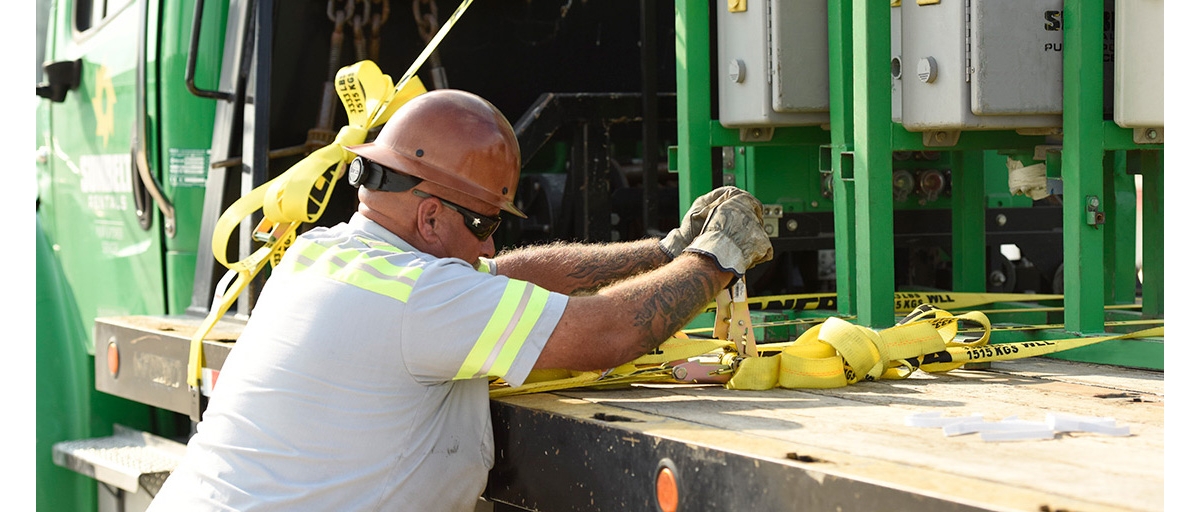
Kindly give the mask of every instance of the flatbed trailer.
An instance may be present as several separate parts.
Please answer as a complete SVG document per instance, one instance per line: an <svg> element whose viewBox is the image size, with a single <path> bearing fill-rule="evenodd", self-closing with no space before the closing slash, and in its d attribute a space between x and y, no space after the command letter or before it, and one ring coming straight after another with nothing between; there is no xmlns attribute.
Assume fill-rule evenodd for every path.
<svg viewBox="0 0 1200 512"><path fill-rule="evenodd" d="M1155 511L1164 509L1164 372L1045 358L1032 358L934 374L918 372L906 379L858 383L838 389L744 391L699 384L641 384L602 390L577 389L494 398L491 405L495 440L495 463L484 495L496 510L658 510L660 473L667 467L674 478L678 510L824 510ZM97 357L97 389L183 413L195 414L185 381L189 337L200 321L199 317L108 317L97 321L97 344L116 339L121 367L114 378L106 358ZM949 418L979 414L988 423L1010 418L1042 422L1048 414L1107 418L1130 434L1117 436L1088 432L1059 432L1049 439L985 442L981 434L945 435L942 429L906 425L908 418L930 414ZM223 319L205 341L206 388L219 379L220 368L243 324L237 319ZM79 471L95 475L126 474L133 470L103 469L94 449L77 441L56 448L56 458ZM146 450L143 438L133 438L130 450ZM110 449L114 439L108 437L92 443ZM162 474L132 479L161 483ZM178 446L163 453L178 457Z"/></svg>
<svg viewBox="0 0 1200 512"><path fill-rule="evenodd" d="M533 510L655 510L659 467L671 467L678 482L678 510L921 510L1150 511L1164 509L1164 412L1163 373L1043 358L1023 360L991 363L989 368L933 374L919 372L906 380L866 382L829 390L734 391L711 385L643 385L621 390L565 391L493 399L496 457L487 492L491 499ZM990 423L1011 417L1042 422L1048 413L1113 418L1117 426L1129 426L1129 436L1111 436L1095 433L1058 433L1051 439L988 442L978 434L946 436L941 429L905 425L910 415L933 412L955 417L978 413Z"/></svg>

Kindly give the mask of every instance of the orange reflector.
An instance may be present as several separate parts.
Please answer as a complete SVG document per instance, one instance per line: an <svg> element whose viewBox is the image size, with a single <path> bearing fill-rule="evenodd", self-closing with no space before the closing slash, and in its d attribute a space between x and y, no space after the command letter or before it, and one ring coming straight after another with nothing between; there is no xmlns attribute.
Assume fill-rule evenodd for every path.
<svg viewBox="0 0 1200 512"><path fill-rule="evenodd" d="M110 374L114 379L117 375L120 368L120 361L117 344L114 342L110 342L107 351L107 361Z"/></svg>
<svg viewBox="0 0 1200 512"><path fill-rule="evenodd" d="M660 511L666 512L677 512L679 496L677 483L674 471L671 468L663 466L659 470L656 480L656 495Z"/></svg>

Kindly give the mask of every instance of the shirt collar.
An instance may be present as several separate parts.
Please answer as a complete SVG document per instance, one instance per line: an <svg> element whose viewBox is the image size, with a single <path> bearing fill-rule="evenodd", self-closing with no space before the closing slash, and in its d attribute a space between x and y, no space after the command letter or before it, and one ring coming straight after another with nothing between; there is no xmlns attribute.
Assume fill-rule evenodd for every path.
<svg viewBox="0 0 1200 512"><path fill-rule="evenodd" d="M420 252L410 244L394 233L358 212L355 212L347 223L351 228L363 231L401 250L413 252Z"/></svg>

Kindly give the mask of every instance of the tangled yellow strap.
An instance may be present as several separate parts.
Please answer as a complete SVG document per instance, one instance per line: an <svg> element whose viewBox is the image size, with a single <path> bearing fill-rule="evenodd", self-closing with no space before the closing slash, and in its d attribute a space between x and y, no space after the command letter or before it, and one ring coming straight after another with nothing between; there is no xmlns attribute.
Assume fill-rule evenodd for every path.
<svg viewBox="0 0 1200 512"><path fill-rule="evenodd" d="M212 244L213 256L229 270L217 285L210 312L191 339L188 368L188 384L193 391L200 387L204 362L202 341L249 283L269 262L277 263L295 238L296 229L303 223L316 222L324 212L336 183L354 156L344 147L364 143L370 129L383 125L400 106L427 90L415 74L474 0L463 0L394 87L390 76L383 74L373 61L364 61L342 68L335 77L335 89L347 113L349 123L340 129L333 142L313 152L279 176L256 188L236 201L221 215L215 227ZM249 256L231 264L226 257L230 237L242 221L261 208L264 216L253 233L254 241L264 244Z"/></svg>
<svg viewBox="0 0 1200 512"><path fill-rule="evenodd" d="M976 311L956 315L926 304L919 307L895 326L877 332L833 317L806 331L794 342L775 355L756 358L746 358L735 364L736 369L725 387L732 389L769 389L777 386L794 389L837 388L865 380L906 378L917 369L933 373L950 371L970 362L994 362L1046 355L1111 340L1163 336L1163 326L1120 335L1024 342L989 345L991 325L986 315ZM968 327L961 330L981 334L971 337L959 336L960 324Z"/></svg>
<svg viewBox="0 0 1200 512"><path fill-rule="evenodd" d="M636 383L723 382L726 388L741 390L763 390L779 387L794 389L819 389L844 387L864 380L905 379L918 369L928 372L946 372L971 362L994 362L1040 356L1111 340L1163 336L1162 326L1120 335L1023 342L989 345L992 326L987 316L977 310L956 315L924 303L893 327L877 331L833 317L807 330L791 343L758 345L761 356L743 356L733 340L723 339L692 338L681 332L668 339L653 352L622 366L602 372L534 371L523 386L511 387L498 380L492 384L491 397L577 388L598 388Z"/></svg>
<svg viewBox="0 0 1200 512"><path fill-rule="evenodd" d="M217 261L229 269L218 285L209 314L192 338L189 356L188 381L190 387L198 389L202 376L203 358L202 341L216 323L227 311L249 283L269 262L276 263L294 239L296 230L301 224L315 222L322 215L334 188L346 165L355 156L344 147L363 143L370 129L383 124L400 105L426 91L423 84L415 77L394 88L390 76L384 75L372 61L363 61L341 69L336 76L335 87L348 115L348 124L341 129L332 143L313 152L283 173L235 201L217 220L212 241L212 252ZM253 233L254 241L263 244L247 258L230 263L226 257L230 237L242 222L261 207L264 216Z"/></svg>

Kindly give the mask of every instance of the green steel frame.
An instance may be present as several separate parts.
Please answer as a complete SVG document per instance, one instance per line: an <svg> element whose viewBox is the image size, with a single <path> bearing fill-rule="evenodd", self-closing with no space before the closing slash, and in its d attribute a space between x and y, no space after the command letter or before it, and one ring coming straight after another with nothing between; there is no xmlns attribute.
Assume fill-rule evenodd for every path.
<svg viewBox="0 0 1200 512"><path fill-rule="evenodd" d="M893 215L891 195L892 151L926 150L920 133L909 132L891 119L890 40L890 4L877 0L829 0L830 129L778 127L770 142L744 142L712 118L710 2L676 0L677 99L679 116L677 162L681 211L715 184L714 149L725 146L820 145L820 169L833 174L838 303L840 315L856 315L859 324L880 329L894 324ZM1103 3L1084 0L1064 0L1064 68L1079 72L1064 74L1062 151L1048 159L1052 175L1062 175L1063 189L1064 299L1063 330L1054 334L1086 335L1105 332L1105 304L1128 304L1136 301L1134 251L1136 198L1132 178L1123 171L1136 164L1143 178L1143 247L1142 316L1163 317L1163 144L1135 144L1132 131L1103 119ZM985 290L985 211L982 150L1031 150L1046 139L1007 131L964 131L956 145L937 149L950 152L952 169L953 284L958 291ZM1099 211L1107 213L1104 225L1088 224L1088 203L1099 199ZM739 184L754 192L755 182L739 177ZM1161 354L1161 341L1152 350Z"/></svg>

